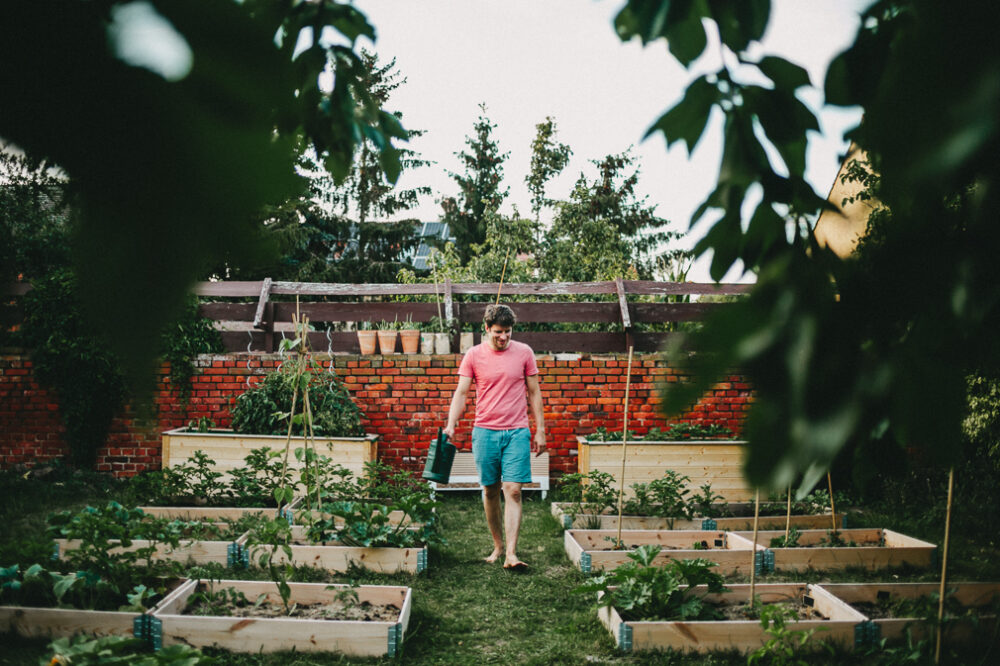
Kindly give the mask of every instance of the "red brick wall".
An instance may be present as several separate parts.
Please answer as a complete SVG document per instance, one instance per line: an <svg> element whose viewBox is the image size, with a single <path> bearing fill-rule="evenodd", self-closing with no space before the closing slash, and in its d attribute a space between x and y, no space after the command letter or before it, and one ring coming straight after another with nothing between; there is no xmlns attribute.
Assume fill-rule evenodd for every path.
<svg viewBox="0 0 1000 666"><path fill-rule="evenodd" d="M417 470L438 427L444 425L452 392L457 384L456 370L461 355L429 356L333 356L334 367L365 414L365 430L380 435L380 459ZM203 416L213 419L220 428L229 426L229 407L250 381L281 364L281 356L246 353L199 357L189 407L181 410L176 392L169 387L166 363L159 369L154 421L142 421L129 410L114 422L107 446L98 451L98 469L125 476L160 464L160 431L182 426ZM576 435L592 433L598 426L621 430L627 363L627 355L538 355L552 470L576 471ZM0 356L0 467L22 463L31 464L62 456L66 451L56 397L39 388L32 377L30 359L19 356ZM634 357L629 404L629 428L639 432L667 425L658 410L658 385L682 380L658 354L639 354ZM684 420L724 425L740 432L753 392L744 378L736 374L712 389L684 416ZM456 438L467 444L474 411L472 397ZM318 354L316 358L328 367L327 354Z"/></svg>

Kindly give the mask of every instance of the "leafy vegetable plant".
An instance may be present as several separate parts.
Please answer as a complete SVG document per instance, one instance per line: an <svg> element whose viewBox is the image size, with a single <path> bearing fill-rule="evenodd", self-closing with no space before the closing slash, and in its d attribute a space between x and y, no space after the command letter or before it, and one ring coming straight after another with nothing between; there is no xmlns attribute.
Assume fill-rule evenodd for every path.
<svg viewBox="0 0 1000 666"><path fill-rule="evenodd" d="M773 537L770 541L770 548L791 548L799 546L799 540L801 536L801 532L795 527L790 527L787 536L783 535L778 537Z"/></svg>
<svg viewBox="0 0 1000 666"><path fill-rule="evenodd" d="M625 512L634 515L648 515L661 517L667 520L668 529L672 529L676 518L689 519L693 516L694 504L688 496L689 491L686 484L690 482L690 478L668 468L662 477L646 484L642 483L633 484L634 498L625 503Z"/></svg>
<svg viewBox="0 0 1000 666"><path fill-rule="evenodd" d="M299 374L291 363L287 363L279 370L268 374L262 382L240 395L232 409L232 428L236 433L278 435L286 435L291 419L293 435L303 435L306 431L306 422L297 404L293 415L293 397L296 393L296 384L300 392L298 402L302 401L301 394L307 392L311 415L311 427L317 434L329 436L359 436L363 434L360 409L354 404L345 386L334 376L323 370Z"/></svg>
<svg viewBox="0 0 1000 666"><path fill-rule="evenodd" d="M48 653L52 655L39 663L46 666L157 666L162 665L187 666L205 666L218 663L215 659L206 656L194 648L184 645L173 645L151 653L142 639L120 636L108 636L96 638L87 636L76 636L71 638L59 638L48 645Z"/></svg>
<svg viewBox="0 0 1000 666"><path fill-rule="evenodd" d="M735 436L733 431L726 427L713 424L706 424L681 422L672 425L666 429L652 428L644 435L639 435L632 431L628 431L627 441L670 441L716 439L730 439ZM609 431L603 427L599 427L587 438L592 441L622 441L622 431Z"/></svg>
<svg viewBox="0 0 1000 666"><path fill-rule="evenodd" d="M566 501L573 504L566 512L573 516L581 514L601 514L607 509L616 509L618 500L618 491L614 486L615 480L611 474L597 470L593 470L586 474L575 473L563 475L558 484L556 496L559 501Z"/></svg>
<svg viewBox="0 0 1000 666"><path fill-rule="evenodd" d="M662 549L653 543L639 547L628 555L631 561L599 576L577 588L577 592L601 592L599 604L616 608L624 619L639 621L708 620L721 618L719 611L703 600L706 595L728 591L721 575L711 570L716 564L705 559L683 560L671 560L661 565L653 564Z"/></svg>
<svg viewBox="0 0 1000 666"><path fill-rule="evenodd" d="M723 515L724 511L720 506L724 499L722 495L717 494L712 491L711 484L707 482L700 487L700 493L695 494L691 497L692 509L696 514L706 518L715 518Z"/></svg>
<svg viewBox="0 0 1000 666"><path fill-rule="evenodd" d="M103 507L88 507L76 513L62 512L49 517L50 535L76 541L75 547L65 551L65 559L91 580L105 580L123 599L137 583L137 566L144 565L149 576L167 572L171 564L157 558L159 544L178 546L180 537L178 523L145 515L141 509L126 508L114 501ZM141 547L134 546L137 540L145 541Z"/></svg>

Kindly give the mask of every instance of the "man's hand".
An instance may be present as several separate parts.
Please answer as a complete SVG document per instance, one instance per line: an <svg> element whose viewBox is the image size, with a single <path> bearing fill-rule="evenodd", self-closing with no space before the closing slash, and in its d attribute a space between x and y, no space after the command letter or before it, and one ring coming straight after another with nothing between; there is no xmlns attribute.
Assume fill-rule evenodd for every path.
<svg viewBox="0 0 1000 666"><path fill-rule="evenodd" d="M536 457L547 451L545 434L543 428L536 431L532 448L535 451Z"/></svg>
<svg viewBox="0 0 1000 666"><path fill-rule="evenodd" d="M461 444L455 441L455 432L456 428L453 424L444 428L443 429L443 433L447 436L449 441L454 445L455 445L457 450L463 450L465 447Z"/></svg>

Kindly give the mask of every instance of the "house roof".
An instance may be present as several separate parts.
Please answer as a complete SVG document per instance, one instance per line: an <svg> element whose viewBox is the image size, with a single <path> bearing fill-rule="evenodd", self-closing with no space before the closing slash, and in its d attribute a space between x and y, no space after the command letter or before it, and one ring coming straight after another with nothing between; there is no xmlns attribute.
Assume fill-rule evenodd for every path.
<svg viewBox="0 0 1000 666"><path fill-rule="evenodd" d="M418 232L421 241L414 253L411 262L416 270L430 270L427 261L433 248L433 241L453 241L455 240L450 231L450 224L442 222L423 222L421 228Z"/></svg>

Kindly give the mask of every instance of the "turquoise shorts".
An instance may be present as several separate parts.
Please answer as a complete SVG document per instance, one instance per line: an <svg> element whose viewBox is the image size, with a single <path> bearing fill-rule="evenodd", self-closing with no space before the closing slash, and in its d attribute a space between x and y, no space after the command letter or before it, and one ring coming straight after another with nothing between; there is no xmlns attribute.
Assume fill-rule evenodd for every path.
<svg viewBox="0 0 1000 666"><path fill-rule="evenodd" d="M475 427L472 433L473 454L480 477L480 481L483 486L491 486L501 481L527 483L531 483L531 437L529 428L521 428L506 430L497 430Z"/></svg>

